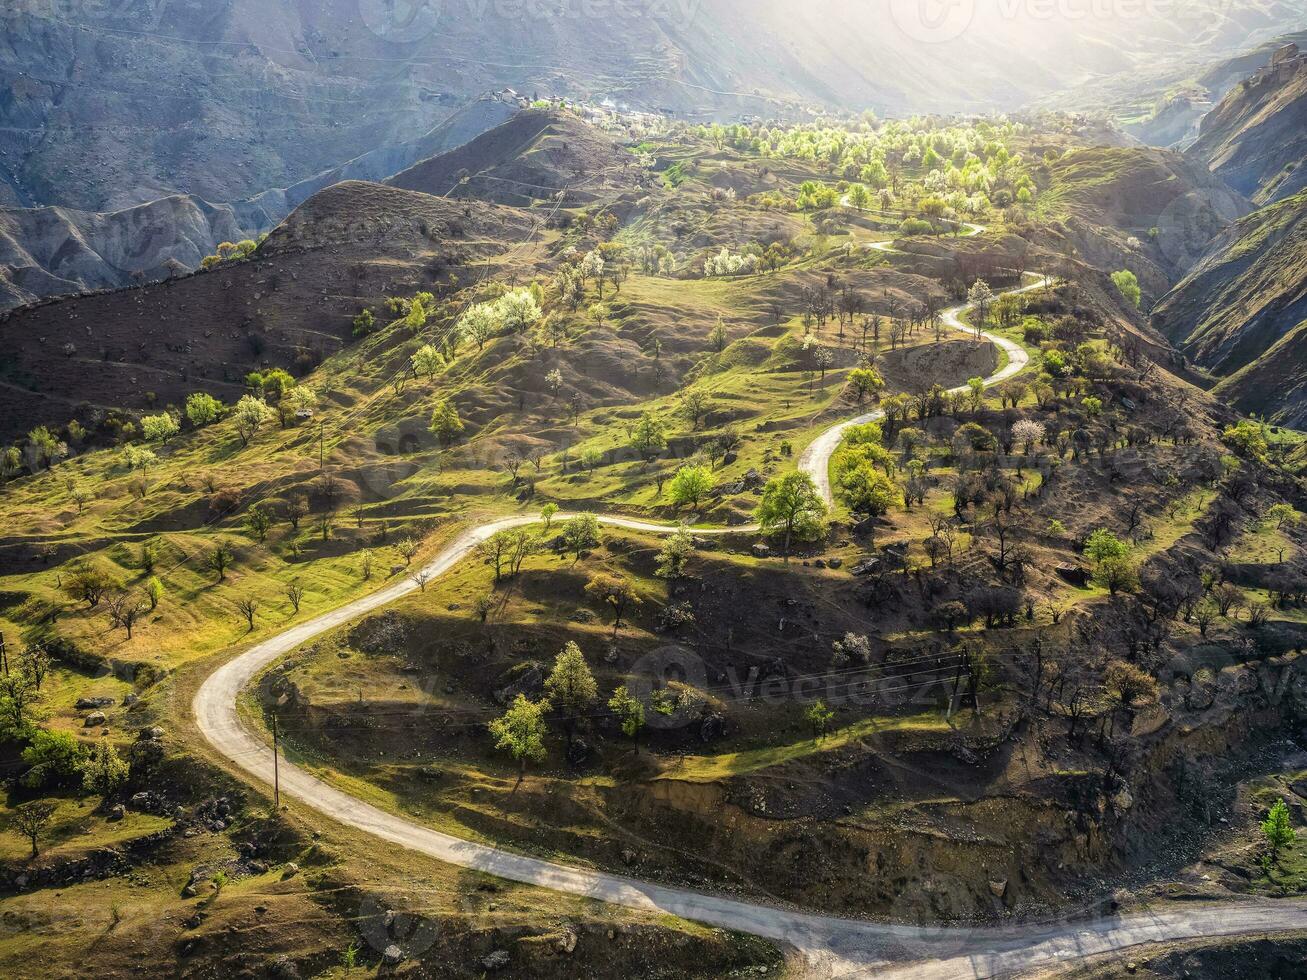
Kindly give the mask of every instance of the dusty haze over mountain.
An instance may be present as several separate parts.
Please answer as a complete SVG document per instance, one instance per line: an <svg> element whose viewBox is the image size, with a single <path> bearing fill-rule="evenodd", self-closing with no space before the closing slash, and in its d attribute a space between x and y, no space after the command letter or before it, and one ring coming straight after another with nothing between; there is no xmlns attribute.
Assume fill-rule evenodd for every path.
<svg viewBox="0 0 1307 980"><path fill-rule="evenodd" d="M1098 79L1132 73L1178 56L1216 56L1284 31L1302 12L1291 0L1178 0L1148 4L1037 3L1032 0L971 0L939 6L931 0L813 0L597 0L583 5L564 0L215 0L132 0L81 5L19 0L0 12L0 202L23 207L56 204L91 211L115 210L182 192L213 202L235 201L291 184L381 146L413 139L482 92L507 85L529 94L612 100L699 117L772 116L808 108L873 109L881 114L1005 110Z"/></svg>

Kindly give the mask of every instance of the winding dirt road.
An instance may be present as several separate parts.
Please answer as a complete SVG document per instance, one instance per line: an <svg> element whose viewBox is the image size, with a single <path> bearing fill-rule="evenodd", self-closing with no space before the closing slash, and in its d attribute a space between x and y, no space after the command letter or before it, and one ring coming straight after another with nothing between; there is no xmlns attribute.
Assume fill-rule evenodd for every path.
<svg viewBox="0 0 1307 980"><path fill-rule="evenodd" d="M812 914L548 862L454 837L369 805L284 760L280 764L280 791L334 820L385 841L452 864L528 884L645 911L666 913L791 944L806 957L810 974L817 977L889 976L946 980L988 977L1071 962L1081 957L1146 943L1200 936L1307 929L1307 902L1249 902L1045 925L966 929L903 926ZM273 757L270 746L240 722L237 698L260 671L310 639L418 590L416 577L406 577L385 588L306 621L253 646L209 675L196 693L192 707L199 730L216 750L263 784L273 783ZM434 579L450 570L498 530L537 523L537 515L520 515L494 520L463 533L424 568ZM849 426L880 418L873 412L826 429L802 454L799 464L830 501L829 463ZM1009 362L985 383L998 384L1026 369L1029 359L1022 347L995 335L982 335L1005 351ZM603 524L644 532L669 533L676 527L618 516L597 516ZM946 325L959 330L966 305L944 312ZM757 530L754 525L694 531L698 534L728 534ZM1041 288L1041 279L1015 292Z"/></svg>

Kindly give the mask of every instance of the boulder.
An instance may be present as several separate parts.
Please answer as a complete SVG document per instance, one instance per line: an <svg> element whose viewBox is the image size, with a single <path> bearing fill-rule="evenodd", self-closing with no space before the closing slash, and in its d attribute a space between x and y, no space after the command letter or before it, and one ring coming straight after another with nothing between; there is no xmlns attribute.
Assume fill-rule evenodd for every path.
<svg viewBox="0 0 1307 980"><path fill-rule="evenodd" d="M1090 574L1088 570L1078 566L1072 566L1058 565L1054 570L1057 575L1069 584L1081 588L1088 587Z"/></svg>
<svg viewBox="0 0 1307 980"><path fill-rule="evenodd" d="M1005 897L1008 886L1008 879L1002 879L1000 880L990 880L988 884L992 895L997 898L1002 899Z"/></svg>
<svg viewBox="0 0 1307 980"><path fill-rule="evenodd" d="M300 871L299 866L294 862L287 862L283 867L282 876L283 880L293 877Z"/></svg>
<svg viewBox="0 0 1307 980"><path fill-rule="evenodd" d="M520 692L534 701L543 693L545 674L543 666L537 662L532 662L517 672L507 684L494 692L494 698L500 705L508 705Z"/></svg>
<svg viewBox="0 0 1307 980"><path fill-rule="evenodd" d="M591 754L591 748L585 740L580 738L575 738L567 750L567 760L570 765L579 766L587 762Z"/></svg>
<svg viewBox="0 0 1307 980"><path fill-rule="evenodd" d="M387 965L394 966L400 963L404 958L403 952L398 945L392 943L385 947L382 956L383 962Z"/></svg>
<svg viewBox="0 0 1307 980"><path fill-rule="evenodd" d="M125 808L122 804L115 804L110 810L106 819L111 822L116 822L124 819L126 813Z"/></svg>
<svg viewBox="0 0 1307 980"><path fill-rule="evenodd" d="M98 727L106 724L106 715L101 711L97 710L88 715L84 721L84 727Z"/></svg>
<svg viewBox="0 0 1307 980"><path fill-rule="evenodd" d="M510 957L507 951L501 950L494 950L481 959L481 964L484 969L491 971L496 971L507 967L510 961Z"/></svg>
<svg viewBox="0 0 1307 980"><path fill-rule="evenodd" d="M751 552L755 558L766 558L771 556L771 548L765 543L760 542L752 545Z"/></svg>
<svg viewBox="0 0 1307 980"><path fill-rule="evenodd" d="M114 704L114 699L110 697L97 697L91 698L86 697L78 699L75 703L75 709L80 711L87 710L94 710L110 706Z"/></svg>

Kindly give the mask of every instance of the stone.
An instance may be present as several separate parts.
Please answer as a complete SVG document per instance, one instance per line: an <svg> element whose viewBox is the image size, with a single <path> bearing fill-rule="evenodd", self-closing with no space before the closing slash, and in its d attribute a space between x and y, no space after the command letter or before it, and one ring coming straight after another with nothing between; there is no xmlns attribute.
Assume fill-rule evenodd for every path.
<svg viewBox="0 0 1307 980"><path fill-rule="evenodd" d="M389 944L384 950L382 956L383 962L387 965L394 966L401 962L404 958L403 950L396 944Z"/></svg>
<svg viewBox="0 0 1307 980"><path fill-rule="evenodd" d="M578 938L576 931L569 926L564 928L557 937L554 942L554 947L557 952L568 955L572 954L576 949Z"/></svg>
<svg viewBox="0 0 1307 980"><path fill-rule="evenodd" d="M638 857L635 851L629 848L624 848L620 854L624 864L628 866L634 865Z"/></svg>
<svg viewBox="0 0 1307 980"><path fill-rule="evenodd" d="M818 558L813 561L813 566L819 569L823 569L827 568L827 562L823 559Z"/></svg>
<svg viewBox="0 0 1307 980"><path fill-rule="evenodd" d="M870 558L854 566L850 570L851 574L855 576L864 576L870 574L878 569L881 563L878 558Z"/></svg>
<svg viewBox="0 0 1307 980"><path fill-rule="evenodd" d="M766 558L771 556L771 549L767 544L759 542L752 546L751 551L754 557L761 558Z"/></svg>
<svg viewBox="0 0 1307 980"><path fill-rule="evenodd" d="M85 710L94 710L110 706L114 704L114 699L110 697L96 697L92 698L81 698L76 701L75 705L75 709L80 711Z"/></svg>
<svg viewBox="0 0 1307 980"><path fill-rule="evenodd" d="M395 564L390 567L390 575L391 577L405 573L406 566L399 564Z"/></svg>
<svg viewBox="0 0 1307 980"><path fill-rule="evenodd" d="M429 781L437 781L444 777L444 773L440 768L431 764L421 766L418 770L418 774L420 778Z"/></svg>
<svg viewBox="0 0 1307 980"><path fill-rule="evenodd" d="M181 891L181 897L189 899L195 897L198 893L198 891L194 884L188 883Z"/></svg>
<svg viewBox="0 0 1307 980"><path fill-rule="evenodd" d="M129 707L139 703L139 696L134 693L130 693L123 698L123 705Z"/></svg>
<svg viewBox="0 0 1307 980"><path fill-rule="evenodd" d="M106 723L106 715L101 711L97 710L88 715L83 723L86 728L102 726Z"/></svg>
<svg viewBox="0 0 1307 980"><path fill-rule="evenodd" d="M1005 897L1008 886L1008 879L1002 879L1000 880L990 880L988 883L991 894L995 897L1001 899Z"/></svg>
<svg viewBox="0 0 1307 980"><path fill-rule="evenodd" d="M291 878L299 872L299 866L294 862L287 862L283 868L282 876L283 880Z"/></svg>
<svg viewBox="0 0 1307 980"><path fill-rule="evenodd" d="M510 961L510 957L507 951L501 950L494 950L481 959L481 965L487 970L496 971L507 967Z"/></svg>
<svg viewBox="0 0 1307 980"><path fill-rule="evenodd" d="M156 741L161 740L164 736L164 730L158 726L154 726L142 732L142 737L146 739Z"/></svg>
<svg viewBox="0 0 1307 980"><path fill-rule="evenodd" d="M107 818L108 821L115 822L122 820L126 814L125 807L121 804L117 804L110 809Z"/></svg>
<svg viewBox="0 0 1307 980"><path fill-rule="evenodd" d="M842 558L835 557L828 560L828 564L831 569L840 569L844 563Z"/></svg>
<svg viewBox="0 0 1307 980"><path fill-rule="evenodd" d="M578 738L574 738L567 750L567 759L568 763L574 766L579 766L585 763L589 758L591 753L591 749L588 743L584 739Z"/></svg>
<svg viewBox="0 0 1307 980"><path fill-rule="evenodd" d="M1089 571L1079 566L1071 566L1061 565L1054 568L1055 573L1067 583L1080 588L1086 588L1089 582Z"/></svg>

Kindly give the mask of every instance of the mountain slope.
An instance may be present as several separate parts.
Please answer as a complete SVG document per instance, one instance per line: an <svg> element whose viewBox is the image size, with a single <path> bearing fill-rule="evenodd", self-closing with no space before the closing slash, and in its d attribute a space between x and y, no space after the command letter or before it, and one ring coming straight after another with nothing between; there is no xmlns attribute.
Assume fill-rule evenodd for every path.
<svg viewBox="0 0 1307 980"><path fill-rule="evenodd" d="M467 264L494 255L528 234L532 226L523 214L477 202L451 202L375 184L351 181L334 185L311 198L274 230L252 259L134 289L102 293L31 306L0 315L0 410L5 436L23 432L35 424L117 406L137 408L181 402L191 390L206 390L228 401L240 395L245 372L275 365L301 373L343 347L350 340L351 320L363 307L379 308L387 295L439 289Z"/></svg>
<svg viewBox="0 0 1307 980"><path fill-rule="evenodd" d="M344 180L380 180L424 158L451 148L510 118L519 109L515 102L486 97L470 104L416 140L378 149L287 188L267 191L252 199L228 204L211 204L192 195L178 195L107 213L53 207L0 210L0 310L50 297L151 282L193 269L222 242L258 238L316 192Z"/></svg>
<svg viewBox="0 0 1307 980"><path fill-rule="evenodd" d="M602 131L587 125L570 113L547 110L527 110L464 145L421 162L386 181L392 186L439 196L471 197L512 205L526 205L535 200L551 198L558 191L569 188L569 203L590 200L603 191L634 189L643 175L634 155Z"/></svg>
<svg viewBox="0 0 1307 980"><path fill-rule="evenodd" d="M1200 136L1188 151L1190 157L1204 164L1235 188L1259 203L1268 203L1286 198L1307 187L1307 67L1307 56L1300 55L1295 44L1283 50L1274 62L1234 88L1202 122Z"/></svg>
<svg viewBox="0 0 1307 980"><path fill-rule="evenodd" d="M1227 379L1220 385L1229 399L1242 410L1266 413L1287 423L1307 420L1307 360L1303 346L1307 325L1307 193L1303 193L1257 211L1231 226L1215 240L1204 259L1155 309L1153 324L1202 366Z"/></svg>

